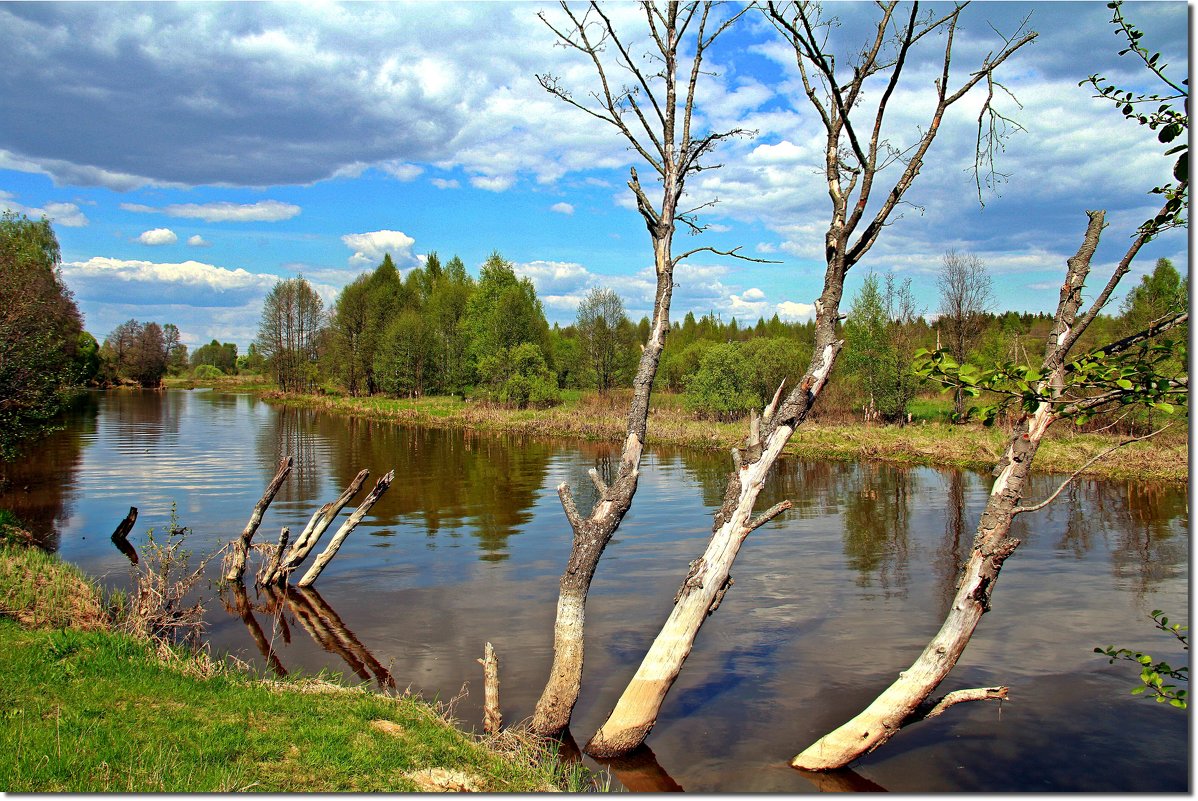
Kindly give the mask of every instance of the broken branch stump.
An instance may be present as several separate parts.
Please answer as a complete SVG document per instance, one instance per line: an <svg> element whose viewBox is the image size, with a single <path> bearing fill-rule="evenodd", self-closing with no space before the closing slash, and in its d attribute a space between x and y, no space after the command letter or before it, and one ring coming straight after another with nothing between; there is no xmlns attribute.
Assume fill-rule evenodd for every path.
<svg viewBox="0 0 1198 801"><path fill-rule="evenodd" d="M344 540L360 522L377 500L386 492L394 478L394 470L393 469L377 481L375 486L361 504L341 526L326 549L317 558L311 567L296 585L302 588L313 584L327 565L335 556Z"/></svg>
<svg viewBox="0 0 1198 801"><path fill-rule="evenodd" d="M322 506L314 513L301 533L294 541L286 556L274 570L265 574L260 582L264 585L276 584L281 585L285 583L289 575L304 562L323 534L348 502L358 493L369 475L369 469L362 469L338 498Z"/></svg>

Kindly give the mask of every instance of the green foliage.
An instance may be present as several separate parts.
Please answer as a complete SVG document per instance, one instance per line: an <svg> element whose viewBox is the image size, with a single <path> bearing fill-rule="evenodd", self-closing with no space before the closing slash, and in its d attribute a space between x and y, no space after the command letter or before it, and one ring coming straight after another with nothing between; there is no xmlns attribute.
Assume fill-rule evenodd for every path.
<svg viewBox="0 0 1198 801"><path fill-rule="evenodd" d="M905 422L908 408L919 387L918 378L912 369L915 340L920 334L910 289L910 279L898 285L892 275L887 275L884 291L877 276L871 273L854 299L843 328L846 343L843 358L846 369L856 380L880 417L889 422Z"/></svg>
<svg viewBox="0 0 1198 801"><path fill-rule="evenodd" d="M190 361L192 366L208 365L218 367L223 375L235 375L237 371L238 356L236 343L221 343L214 339L209 343L202 346L192 353Z"/></svg>
<svg viewBox="0 0 1198 801"><path fill-rule="evenodd" d="M1115 34L1126 41L1127 46L1119 52L1120 56L1133 54L1142 61L1148 72L1158 80L1163 88L1154 92L1139 92L1122 89L1096 73L1078 85L1090 84L1099 93L1095 96L1112 102L1124 117L1157 132L1157 140L1168 147L1163 154L1175 157L1172 175L1176 182L1154 187L1150 192L1166 198L1162 211L1139 227L1141 232L1153 236L1170 228L1184 226L1187 220L1188 194L1188 79L1177 83L1165 74L1167 65L1160 61L1160 52L1150 52L1142 43L1144 33L1123 17L1121 0L1107 3L1112 12L1111 24L1115 26ZM1181 101L1181 109L1174 106L1175 101Z"/></svg>
<svg viewBox="0 0 1198 801"><path fill-rule="evenodd" d="M752 387L753 376L741 355L740 348L731 343L713 345L706 349L701 356L698 369L687 381L686 402L688 408L707 418L722 420L729 420L741 416L760 402Z"/></svg>
<svg viewBox="0 0 1198 801"><path fill-rule="evenodd" d="M519 408L552 406L560 402L560 391L554 374L549 370L539 348L532 343L527 342L486 356L479 362L479 371L485 383L484 393L493 400Z"/></svg>
<svg viewBox="0 0 1198 801"><path fill-rule="evenodd" d="M373 364L375 381L380 390L391 395L412 397L425 394L434 366L435 355L434 348L435 344L434 333L424 315L413 309L405 309L398 314L385 330L378 346Z"/></svg>
<svg viewBox="0 0 1198 801"><path fill-rule="evenodd" d="M23 441L53 427L53 419L65 405L87 369L78 359L82 330L80 315L69 290L62 281L59 269L60 250L53 230L46 218L35 222L22 215L6 212L0 216L0 307L4 312L0 317L0 461L15 457Z"/></svg>
<svg viewBox="0 0 1198 801"><path fill-rule="evenodd" d="M1110 665L1118 660L1135 662L1140 668L1140 684L1130 691L1135 695L1147 693L1159 703L1167 702L1172 706L1184 710L1188 707L1187 692L1168 682L1177 681L1188 682L1188 666L1175 668L1165 661L1155 661L1151 655L1109 645L1105 648L1094 647L1094 652L1108 657ZM1171 624L1161 610L1152 610L1151 617L1156 628L1171 635L1180 642L1183 650L1188 651L1187 627L1177 624Z"/></svg>
<svg viewBox="0 0 1198 801"><path fill-rule="evenodd" d="M985 369L972 364L960 365L946 349L933 352L921 349L916 352L915 371L921 376L940 384L944 391L959 389L965 396L976 398L987 392L996 398L994 402L970 408L965 415L979 417L985 426L993 425L1000 413L1016 407L1028 414L1034 413L1041 403L1052 403L1055 416L1080 424L1109 407L1140 405L1171 414L1187 398L1187 388L1161 374L1161 365L1172 359L1180 343L1176 339L1159 338L1145 341L1133 348L1110 354L1100 349L1079 357L1066 365L1063 385L1057 395L1036 368L1007 360Z"/></svg>
<svg viewBox="0 0 1198 801"><path fill-rule="evenodd" d="M226 374L221 369L211 364L204 363L197 366L193 371L193 377L197 379L212 379L222 377Z"/></svg>

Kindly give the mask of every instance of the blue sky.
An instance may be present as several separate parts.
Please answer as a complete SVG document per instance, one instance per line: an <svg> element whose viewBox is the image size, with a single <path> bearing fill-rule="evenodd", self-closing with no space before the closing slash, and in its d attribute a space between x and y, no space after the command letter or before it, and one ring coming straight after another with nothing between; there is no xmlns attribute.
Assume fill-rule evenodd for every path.
<svg viewBox="0 0 1198 801"><path fill-rule="evenodd" d="M303 273L331 304L337 290L390 252L403 270L419 265L425 254L460 255L472 272L496 249L535 282L550 321L568 323L589 287L613 287L635 318L650 311L652 299L649 241L624 184L634 156L614 131L546 94L534 76L548 71L584 90L592 74L536 17L539 10L560 19L560 9L545 3L228 4L86 3L0 5L0 206L53 220L62 247L64 276L99 339L127 318L176 323L192 347L216 338L246 346L255 334L262 298L276 280ZM1005 63L1000 78L1023 107L1004 106L1027 130L1009 139L1000 166L1010 177L979 207L970 168L981 92L952 107L902 214L848 279L851 294L870 270L910 277L919 303L930 315L936 312L935 272L947 248L976 253L991 269L1000 307L1036 311L1054 308L1065 260L1079 246L1087 209L1104 208L1110 221L1092 284L1109 273L1136 225L1156 209L1147 189L1167 179L1170 163L1151 132L1128 123L1077 83L1096 71L1134 88L1144 75L1120 49L1105 3L979 3L966 9L955 46L954 75L962 76L1026 16L1040 37ZM696 204L718 197L702 237L677 236L678 250L708 245L780 261L764 266L700 254L679 269L671 317L711 310L752 323L759 316L804 319L820 288L828 199L821 185L819 124L798 90L792 58L771 28L751 12L711 53L699 103L704 125L756 129L756 137L731 143L717 154L723 168L703 173L688 185ZM1177 77L1188 72L1188 8L1185 2L1133 2L1124 8ZM911 63L909 89L896 96L890 137L909 142L930 89L931 69L922 53ZM1123 291L1161 255L1188 264L1186 233L1179 230L1150 243ZM852 43L873 10L867 3L826 3L841 20L832 42ZM632 31L636 8L623 3L612 10Z"/></svg>

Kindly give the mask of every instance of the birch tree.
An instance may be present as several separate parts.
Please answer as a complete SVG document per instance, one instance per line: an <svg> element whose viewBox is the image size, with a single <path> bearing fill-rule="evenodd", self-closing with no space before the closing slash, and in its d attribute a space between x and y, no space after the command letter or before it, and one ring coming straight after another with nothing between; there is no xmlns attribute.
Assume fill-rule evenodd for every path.
<svg viewBox="0 0 1198 801"><path fill-rule="evenodd" d="M941 16L921 16L916 2L904 21L896 16L898 2L879 3L876 29L865 46L840 59L828 52L818 7L807 4L770 4L764 13L794 50L805 96L825 130L823 172L831 205L831 216L824 237L826 269L822 293L816 303L814 352L803 379L785 395L781 385L759 418L752 416L745 448L732 451L733 467L721 507L715 514L712 536L705 552L690 564L669 617L609 717L583 750L603 758L629 752L640 744L654 727L663 701L680 672L704 620L717 609L732 583L729 570L747 535L791 506L786 500L754 516L754 505L769 472L791 435L806 418L828 380L843 343L836 328L846 273L869 251L920 172L948 109L982 81L991 86L994 71L1013 53L1034 39L1036 34L1019 32L1004 41L954 89L950 84L949 73L954 36L963 5ZM943 33L942 68L934 85L935 103L931 114L908 144L886 141L880 136L889 105L913 48L934 33ZM880 87L874 96L864 90Z"/></svg>
<svg viewBox="0 0 1198 801"><path fill-rule="evenodd" d="M638 364L619 463L609 483L595 469L589 473L599 495L588 515L578 509L571 489L565 482L556 489L573 532L571 554L561 579L554 631L553 661L548 681L537 703L531 727L537 734L554 735L566 730L582 684L585 600L599 559L632 502L645 443L650 392L664 346L676 264L698 251L721 252L705 246L675 255L672 242L679 224L696 233L703 229L694 215L699 209L684 205L686 179L712 166L705 161L721 141L748 133L739 129L701 132L695 119L700 74L710 46L744 13L743 9L722 20L712 3L642 3L638 11L644 22L645 53L641 51L627 31L619 31L607 12L595 2L578 11L563 2L560 18L541 17L561 45L592 65L598 85L579 97L557 75L537 75L541 87L564 102L614 128L660 182L660 197L651 198L634 165L627 183L651 240L656 286L650 330Z"/></svg>
<svg viewBox="0 0 1198 801"><path fill-rule="evenodd" d="M1175 403L1188 397L1188 376L1172 376L1159 370L1178 346L1162 336L1188 322L1188 311L1171 309L1140 330L1077 356L1071 353L1109 299L1144 244L1163 231L1184 224L1188 200L1188 170L1186 145L1171 147L1164 155L1182 154L1174 164L1174 182L1151 191L1166 198L1158 213L1140 226L1110 279L1083 313L1082 291L1106 221L1104 211L1088 211L1087 229L1076 255L1069 259L1052 327L1045 340L1043 361L1036 369L1010 362L983 371L970 365L962 366L944 350L928 356L923 371L931 378L975 396L988 389L999 401L980 410L984 421L992 423L1001 409L1017 404L1023 411L995 468L995 480L943 625L914 663L854 718L805 749L791 761L793 767L827 771L842 767L886 742L922 706L956 664L990 603L1001 568L1021 543L1009 534L1014 518L1045 508L1087 467L1119 447L1157 435L1164 428L1121 442L1091 459L1041 501L1025 504L1023 494L1040 443L1051 426L1061 421L1081 421L1102 411L1140 403L1171 414ZM1164 64L1141 45L1142 35L1122 17L1118 3L1112 3L1114 23L1129 41L1125 53L1134 52L1173 94L1167 96L1123 94L1095 75L1089 80L1104 98L1117 93L1121 113L1147 126L1169 126L1158 139L1166 144L1185 139L1189 117L1171 104L1178 99L1188 103L1188 91L1163 76ZM1157 111L1150 115L1135 112L1140 102Z"/></svg>

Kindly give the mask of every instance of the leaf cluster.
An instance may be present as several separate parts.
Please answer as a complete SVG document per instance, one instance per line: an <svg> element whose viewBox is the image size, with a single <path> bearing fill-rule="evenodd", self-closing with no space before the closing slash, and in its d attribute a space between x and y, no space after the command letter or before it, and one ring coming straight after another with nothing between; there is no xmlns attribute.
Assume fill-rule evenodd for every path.
<svg viewBox="0 0 1198 801"><path fill-rule="evenodd" d="M1181 141L1164 152L1175 157L1173 177L1176 182L1154 187L1150 193L1164 196L1166 201L1161 211L1141 226L1140 232L1154 235L1170 228L1185 226L1188 203L1188 79L1176 83L1165 75L1166 64L1160 61L1161 53L1150 51L1141 44L1144 33L1128 21L1121 13L1122 0L1115 0L1107 5L1113 12L1111 24L1117 27L1114 33L1126 39L1127 45L1118 55L1133 54L1141 59L1148 70L1167 88L1157 92L1137 92L1120 88L1101 75L1095 73L1078 85L1091 85L1098 93L1095 97L1111 101L1124 117L1157 132L1158 141L1166 146ZM1182 109L1175 108L1174 101L1182 100Z"/></svg>
<svg viewBox="0 0 1198 801"><path fill-rule="evenodd" d="M1165 683L1170 680L1188 682L1188 666L1174 668L1165 661L1155 661L1151 655L1109 645L1105 648L1094 647L1094 652L1108 656L1110 665L1118 660L1134 662L1140 666L1140 685L1131 690L1131 694L1139 695L1149 691L1158 703L1168 702L1173 707L1187 709L1187 690L1178 689L1177 684ZM1153 610L1151 616L1157 629L1173 635L1182 645L1183 650L1188 650L1187 627L1177 624L1170 624L1162 610Z"/></svg>
<svg viewBox="0 0 1198 801"><path fill-rule="evenodd" d="M1112 354L1100 349L1081 356L1064 366L1062 386L1052 387L1037 368L1011 361L999 362L988 368L958 363L946 348L932 352L921 348L915 352L914 373L941 385L944 392L959 389L966 397L977 398L985 391L997 396L994 403L970 408L963 413L962 418L978 417L984 425L991 426L1002 412L1015 406L1030 415L1043 403L1053 404L1055 415L1080 425L1105 408L1115 405L1143 405L1172 415L1176 402L1186 397L1187 388L1163 374L1162 369L1184 343L1174 338L1144 342L1132 349Z"/></svg>

